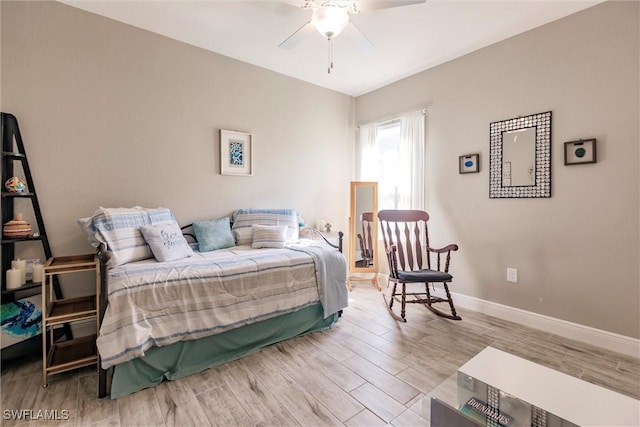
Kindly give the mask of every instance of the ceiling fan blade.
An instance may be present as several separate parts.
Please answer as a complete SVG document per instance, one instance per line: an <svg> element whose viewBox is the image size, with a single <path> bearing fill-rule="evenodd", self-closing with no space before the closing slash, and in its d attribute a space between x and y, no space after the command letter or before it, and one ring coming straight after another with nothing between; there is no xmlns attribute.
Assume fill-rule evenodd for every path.
<svg viewBox="0 0 640 427"><path fill-rule="evenodd" d="M312 1L308 0L280 0L280 2L286 4L300 8L309 8L311 5Z"/></svg>
<svg viewBox="0 0 640 427"><path fill-rule="evenodd" d="M352 20L350 23L351 25L345 29L344 33L346 38L352 41L357 47L361 51L366 53L370 53L375 50L375 46L366 36Z"/></svg>
<svg viewBox="0 0 640 427"><path fill-rule="evenodd" d="M308 22L304 24L286 39L277 46L284 49L291 49L298 45L302 40L315 31L314 27L309 20Z"/></svg>
<svg viewBox="0 0 640 427"><path fill-rule="evenodd" d="M426 0L367 0L363 1L357 1L355 5L355 9L360 12L366 12L374 10L384 9L398 7L420 4L426 3Z"/></svg>

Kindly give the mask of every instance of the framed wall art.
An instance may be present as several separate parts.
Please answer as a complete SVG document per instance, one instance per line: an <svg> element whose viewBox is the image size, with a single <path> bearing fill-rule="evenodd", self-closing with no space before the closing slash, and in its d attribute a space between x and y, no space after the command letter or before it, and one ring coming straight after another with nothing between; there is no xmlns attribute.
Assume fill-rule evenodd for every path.
<svg viewBox="0 0 640 427"><path fill-rule="evenodd" d="M480 171L479 166L479 153L471 154L467 155L459 156L459 174L473 173L477 173Z"/></svg>
<svg viewBox="0 0 640 427"><path fill-rule="evenodd" d="M221 129L220 133L221 175L251 176L253 173L252 136L251 134Z"/></svg>
<svg viewBox="0 0 640 427"><path fill-rule="evenodd" d="M564 165L571 165L591 163L597 163L596 148L596 139L588 139L586 140L570 141L564 143Z"/></svg>

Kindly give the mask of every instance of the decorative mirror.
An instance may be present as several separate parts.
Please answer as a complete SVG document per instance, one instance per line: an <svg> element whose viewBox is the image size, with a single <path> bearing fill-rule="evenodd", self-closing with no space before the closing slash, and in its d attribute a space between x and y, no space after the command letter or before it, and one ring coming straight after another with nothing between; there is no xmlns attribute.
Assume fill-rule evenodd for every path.
<svg viewBox="0 0 640 427"><path fill-rule="evenodd" d="M551 197L551 120L552 112L542 113L490 123L490 198L546 198Z"/></svg>
<svg viewBox="0 0 640 427"><path fill-rule="evenodd" d="M378 236L377 202L378 198L377 182L369 182L353 181L351 185L350 233L349 238L349 272L354 273L375 273L372 282L379 288L377 280L378 264L378 252L377 248ZM365 280L360 277L351 276L349 280Z"/></svg>

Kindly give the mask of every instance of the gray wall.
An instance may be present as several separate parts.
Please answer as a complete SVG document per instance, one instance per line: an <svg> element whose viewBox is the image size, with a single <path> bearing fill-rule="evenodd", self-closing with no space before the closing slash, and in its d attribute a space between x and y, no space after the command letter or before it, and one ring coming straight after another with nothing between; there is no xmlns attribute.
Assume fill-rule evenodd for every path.
<svg viewBox="0 0 640 427"><path fill-rule="evenodd" d="M362 96L356 99L356 121L361 124L409 110L427 106L427 191L433 244L459 243L460 249L453 261L455 292L636 338L640 337L639 218L639 12L639 2L608 2L473 53ZM548 199L489 199L489 126L490 122L552 110L552 197ZM597 137L598 164L563 166L563 142ZM458 175L458 155L481 152L481 173ZM519 268L519 284L506 283L506 267Z"/></svg>
<svg viewBox="0 0 640 427"><path fill-rule="evenodd" d="M298 209L309 225L321 217L334 225L334 230L348 230L349 190L353 160L353 98L191 46L55 2L2 2L2 109L18 117L54 254L82 253L91 249L76 224L76 218L90 215L100 206L162 206L171 208L180 223L224 216L241 207L289 207ZM254 177L221 176L219 165L219 132L220 128L253 133L254 141Z"/></svg>

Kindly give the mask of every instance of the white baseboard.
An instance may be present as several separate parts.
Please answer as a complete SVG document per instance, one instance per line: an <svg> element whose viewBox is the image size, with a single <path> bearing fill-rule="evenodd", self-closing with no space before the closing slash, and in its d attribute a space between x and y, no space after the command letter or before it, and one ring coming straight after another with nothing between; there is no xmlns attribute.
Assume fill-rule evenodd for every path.
<svg viewBox="0 0 640 427"><path fill-rule="evenodd" d="M637 358L640 357L640 340L630 337L555 318L492 302L465 295L452 292L456 306L480 312L557 335L603 348Z"/></svg>

